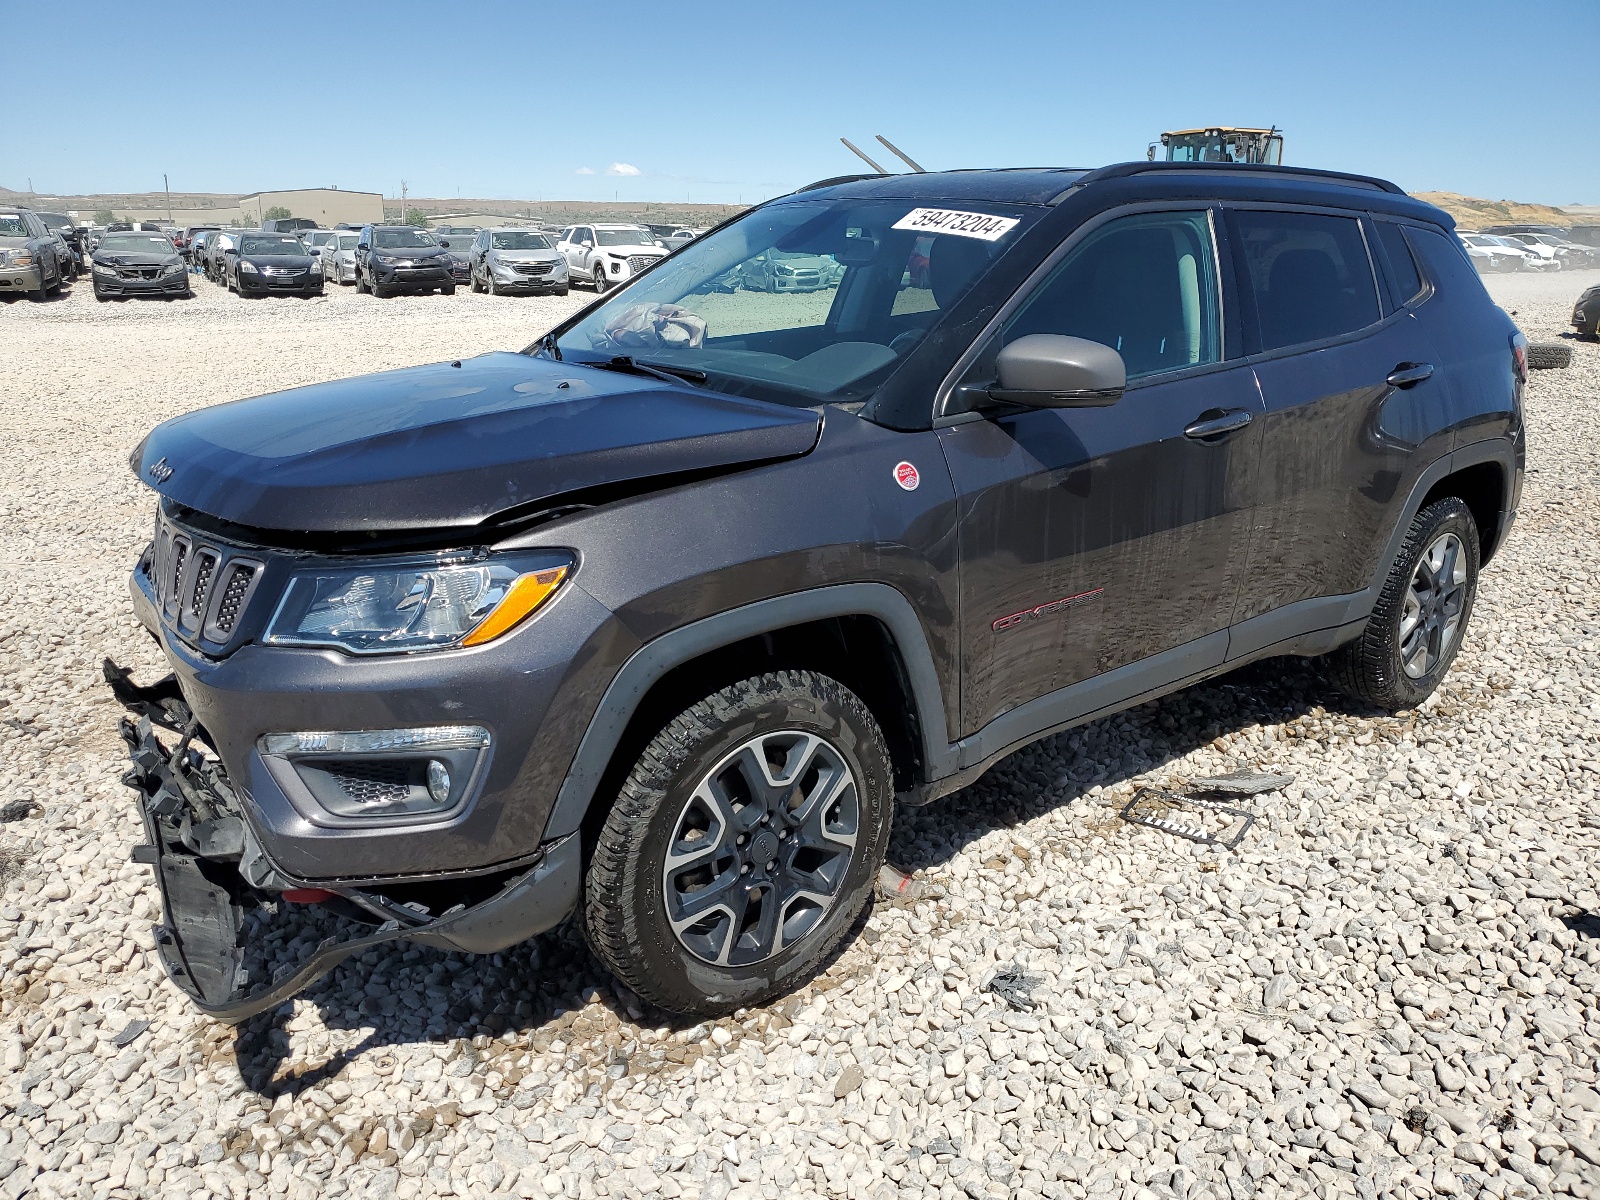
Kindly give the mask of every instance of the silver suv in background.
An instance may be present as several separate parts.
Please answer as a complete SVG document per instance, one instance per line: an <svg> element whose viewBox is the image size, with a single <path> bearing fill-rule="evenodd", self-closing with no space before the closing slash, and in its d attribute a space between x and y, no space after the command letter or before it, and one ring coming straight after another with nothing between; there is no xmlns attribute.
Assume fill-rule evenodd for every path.
<svg viewBox="0 0 1600 1200"><path fill-rule="evenodd" d="M668 251L646 227L628 224L587 224L570 227L564 232L557 247L568 264L570 278L591 283L599 293L627 281L666 255Z"/></svg>
<svg viewBox="0 0 1600 1200"><path fill-rule="evenodd" d="M472 242L470 250L470 281L473 292L487 291L491 295L522 292L567 295L569 288L568 259L557 249L552 236L538 230L515 227L502 227L480 231Z"/></svg>
<svg viewBox="0 0 1600 1200"><path fill-rule="evenodd" d="M0 294L30 293L34 299L43 300L49 295L59 293L65 274L62 262L64 243L43 224L36 213L26 209L0 209Z"/></svg>

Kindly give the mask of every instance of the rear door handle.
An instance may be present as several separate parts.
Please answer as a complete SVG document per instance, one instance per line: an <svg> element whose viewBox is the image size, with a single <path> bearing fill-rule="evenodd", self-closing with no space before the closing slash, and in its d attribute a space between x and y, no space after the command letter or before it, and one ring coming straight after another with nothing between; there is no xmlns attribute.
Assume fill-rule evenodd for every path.
<svg viewBox="0 0 1600 1200"><path fill-rule="evenodd" d="M1219 413L1215 415L1203 415L1185 428L1184 433L1186 437L1199 440L1217 438L1244 428L1252 421L1252 414L1247 410L1240 409Z"/></svg>
<svg viewBox="0 0 1600 1200"><path fill-rule="evenodd" d="M1408 388L1428 379L1434 372L1434 365L1425 363L1401 363L1386 377L1386 384L1399 388Z"/></svg>

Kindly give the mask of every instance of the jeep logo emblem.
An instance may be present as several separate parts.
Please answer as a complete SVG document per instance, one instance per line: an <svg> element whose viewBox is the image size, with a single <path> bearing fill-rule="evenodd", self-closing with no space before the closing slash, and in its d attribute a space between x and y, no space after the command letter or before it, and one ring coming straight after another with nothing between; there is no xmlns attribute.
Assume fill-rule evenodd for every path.
<svg viewBox="0 0 1600 1200"><path fill-rule="evenodd" d="M156 462L150 465L147 470L150 477L158 484L166 482L174 472L174 468L169 464L167 458L163 457Z"/></svg>

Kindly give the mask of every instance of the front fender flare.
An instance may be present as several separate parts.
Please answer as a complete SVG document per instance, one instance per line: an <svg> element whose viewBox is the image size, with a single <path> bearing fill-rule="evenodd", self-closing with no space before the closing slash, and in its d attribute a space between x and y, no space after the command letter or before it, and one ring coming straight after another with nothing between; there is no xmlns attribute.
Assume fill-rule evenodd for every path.
<svg viewBox="0 0 1600 1200"><path fill-rule="evenodd" d="M887 627L901 656L912 691L911 701L916 709L927 776L931 779L952 773L956 766L954 750L949 744L940 681L923 627L911 604L899 590L882 583L860 582L829 586L760 601L702 619L670 631L641 647L625 662L605 692L567 772L543 834L545 842L577 831L624 731L650 688L670 671L702 655L754 636L818 620L850 616L866 616L878 619Z"/></svg>

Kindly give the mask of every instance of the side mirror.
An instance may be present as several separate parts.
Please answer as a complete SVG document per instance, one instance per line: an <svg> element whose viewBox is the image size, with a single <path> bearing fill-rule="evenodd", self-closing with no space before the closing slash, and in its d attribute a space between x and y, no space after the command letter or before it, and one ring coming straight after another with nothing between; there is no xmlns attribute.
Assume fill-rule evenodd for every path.
<svg viewBox="0 0 1600 1200"><path fill-rule="evenodd" d="M1100 407L1114 404L1126 388L1126 368L1120 354L1113 348L1083 338L1051 334L1030 334L1017 339L1003 348L997 357L998 383L987 391L992 399L1029 407L1050 408Z"/></svg>
<svg viewBox="0 0 1600 1200"><path fill-rule="evenodd" d="M356 249L364 251L370 249L370 244L363 242L357 244Z"/></svg>

